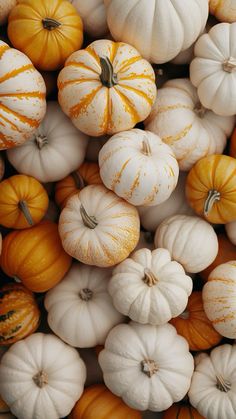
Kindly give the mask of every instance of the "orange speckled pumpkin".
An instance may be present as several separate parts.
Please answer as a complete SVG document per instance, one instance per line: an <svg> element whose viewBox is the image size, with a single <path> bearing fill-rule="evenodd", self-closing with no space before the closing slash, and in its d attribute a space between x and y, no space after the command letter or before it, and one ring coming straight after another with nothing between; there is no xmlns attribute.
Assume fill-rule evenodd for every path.
<svg viewBox="0 0 236 419"><path fill-rule="evenodd" d="M0 288L0 345L8 345L16 342L19 340L24 338L35 331L39 324L40 316L40 312L34 297L33 293L20 284L16 284L8 284Z"/></svg>
<svg viewBox="0 0 236 419"><path fill-rule="evenodd" d="M75 7L66 0L18 0L17 5L12 9L8 19L8 36L14 47L23 52L29 57L36 67L42 70L55 70L62 67L67 57L80 48L83 42L83 26L82 21Z"/></svg>
<svg viewBox="0 0 236 419"><path fill-rule="evenodd" d="M68 199L73 195L78 192L83 188L88 185L95 184L102 184L102 181L100 177L98 164L85 162L81 165L79 169L63 179L56 184L55 193L55 199L58 205L63 209Z"/></svg>
<svg viewBox="0 0 236 419"><path fill-rule="evenodd" d="M43 221L32 228L19 231L14 231L8 234L3 240L1 259L1 269L9 276L19 280L30 290L36 292L45 292L57 284L63 277L68 270L71 264L71 257L63 250L58 232L57 224L47 221Z"/></svg>
<svg viewBox="0 0 236 419"><path fill-rule="evenodd" d="M236 158L236 128L235 128L231 137L230 144L230 148L229 152L230 156Z"/></svg>
<svg viewBox="0 0 236 419"><path fill-rule="evenodd" d="M42 185L35 178L25 175L16 175L4 180L0 184L0 224L8 228L19 229L28 228L37 223L40 222L46 213L49 203L49 199L46 191Z"/></svg>
<svg viewBox="0 0 236 419"><path fill-rule="evenodd" d="M216 332L211 323L208 319L204 311L202 297L202 293L198 291L192 293L188 300L188 304L184 312L180 316L173 318L170 322L176 329L178 334L184 337L188 341L190 350L195 351L199 351L208 349L218 344L223 337L217 332Z"/></svg>
<svg viewBox="0 0 236 419"><path fill-rule="evenodd" d="M186 196L190 205L198 215L203 216L209 223L224 224L236 220L236 190L235 186L236 166L236 159L225 155L211 155L199 160L190 171L187 178L186 187Z"/></svg>
<svg viewBox="0 0 236 419"><path fill-rule="evenodd" d="M180 404L173 404L168 410L164 412L163 419L206 419L201 415L199 414L197 410L190 405L186 404L178 403Z"/></svg>
<svg viewBox="0 0 236 419"><path fill-rule="evenodd" d="M81 398L76 404L69 417L71 419L114 419L141 419L141 413L138 411L131 408L124 403L121 398L118 397L109 391L105 386L106 385L98 384L86 388Z"/></svg>

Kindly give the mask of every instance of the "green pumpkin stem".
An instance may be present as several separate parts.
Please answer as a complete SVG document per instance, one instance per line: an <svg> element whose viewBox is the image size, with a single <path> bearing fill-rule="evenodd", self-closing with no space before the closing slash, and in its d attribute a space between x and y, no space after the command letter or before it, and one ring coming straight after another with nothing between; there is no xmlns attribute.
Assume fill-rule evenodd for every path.
<svg viewBox="0 0 236 419"><path fill-rule="evenodd" d="M208 195L205 202L204 207L204 215L207 216L211 210L215 202L220 200L221 196L219 191L211 189L213 190L209 190Z"/></svg>
<svg viewBox="0 0 236 419"><path fill-rule="evenodd" d="M94 216L89 216L86 211L82 204L81 204L80 208L80 212L82 219L83 222L85 226L91 229L95 229L98 224Z"/></svg>
<svg viewBox="0 0 236 419"><path fill-rule="evenodd" d="M21 211L22 211L25 218L29 225L32 226L34 225L34 221L33 220L30 212L28 206L27 202L23 200L20 200L18 205Z"/></svg>
<svg viewBox="0 0 236 419"><path fill-rule="evenodd" d="M114 72L112 64L108 57L100 57L100 62L102 73L101 71L100 79L102 83L105 87L111 88L119 83L118 82L117 76Z"/></svg>

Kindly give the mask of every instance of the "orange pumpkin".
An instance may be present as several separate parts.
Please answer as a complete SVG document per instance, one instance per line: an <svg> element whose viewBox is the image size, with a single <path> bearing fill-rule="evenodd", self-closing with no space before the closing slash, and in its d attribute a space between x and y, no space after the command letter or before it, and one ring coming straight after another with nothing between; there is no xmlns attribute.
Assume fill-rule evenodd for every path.
<svg viewBox="0 0 236 419"><path fill-rule="evenodd" d="M38 328L40 317L40 312L34 297L33 293L20 284L16 284L8 284L0 288L0 345L8 345L26 337L32 333Z"/></svg>
<svg viewBox="0 0 236 419"><path fill-rule="evenodd" d="M8 228L19 229L28 228L41 221L47 211L49 200L47 193L43 186L35 178L25 175L15 175L0 182L0 224Z"/></svg>
<svg viewBox="0 0 236 419"><path fill-rule="evenodd" d="M124 403L121 398L118 397L109 391L105 386L106 385L98 384L86 388L82 396L76 404L69 417L71 419L114 419L141 419L141 413L138 411L131 408Z"/></svg>
<svg viewBox="0 0 236 419"><path fill-rule="evenodd" d="M56 183L55 194L55 199L58 205L63 209L66 204L67 200L73 195L78 192L86 186L93 184L102 184L102 181L100 177L98 164L85 162L81 165L79 169L60 181Z"/></svg>
<svg viewBox="0 0 236 419"><path fill-rule="evenodd" d="M164 412L163 419L206 419L201 415L200 415L196 409L191 406L192 405L181 403L177 403L179 404L173 404L168 410Z"/></svg>
<svg viewBox="0 0 236 419"><path fill-rule="evenodd" d="M236 128L235 128L231 137L230 144L230 148L229 152L230 156L236 158Z"/></svg>
<svg viewBox="0 0 236 419"><path fill-rule="evenodd" d="M223 224L236 220L236 190L235 186L236 164L236 159L225 155L211 155L204 158L200 159L190 171L187 178L186 187L186 196L189 203L196 213L212 223Z"/></svg>
<svg viewBox="0 0 236 419"><path fill-rule="evenodd" d="M211 323L206 316L203 307L202 297L202 293L198 291L192 293L188 300L188 304L184 312L179 316L175 318L171 319L170 323L176 328L178 334L184 337L188 341L190 350L195 351L199 351L208 349L218 344L222 338L220 334L216 332Z"/></svg>
<svg viewBox="0 0 236 419"><path fill-rule="evenodd" d="M14 47L23 52L29 57L35 66L42 70L55 70L63 66L65 61L71 54L82 46L83 40L83 26L82 21L75 7L66 0L18 0L18 4L12 9L8 19L8 36Z"/></svg>
<svg viewBox="0 0 236 419"><path fill-rule="evenodd" d="M36 292L45 292L57 284L63 277L70 267L71 263L71 257L66 253L62 247L58 231L57 225L49 221L43 221L32 228L19 231L14 231L5 236L3 240L1 259L1 267L8 276L12 277L21 282L30 290Z"/></svg>

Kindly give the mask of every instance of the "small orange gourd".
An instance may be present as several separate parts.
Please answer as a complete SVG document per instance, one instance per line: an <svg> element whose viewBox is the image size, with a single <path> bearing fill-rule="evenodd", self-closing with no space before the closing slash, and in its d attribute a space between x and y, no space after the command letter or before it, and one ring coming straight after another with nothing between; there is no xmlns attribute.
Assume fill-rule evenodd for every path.
<svg viewBox="0 0 236 419"><path fill-rule="evenodd" d="M169 409L164 412L163 419L206 419L201 415L199 414L197 410L190 405L188 404L183 403L179 403L177 404L173 404Z"/></svg>
<svg viewBox="0 0 236 419"><path fill-rule="evenodd" d="M236 158L236 128L235 128L231 137L230 143L230 147L229 152L230 156Z"/></svg>

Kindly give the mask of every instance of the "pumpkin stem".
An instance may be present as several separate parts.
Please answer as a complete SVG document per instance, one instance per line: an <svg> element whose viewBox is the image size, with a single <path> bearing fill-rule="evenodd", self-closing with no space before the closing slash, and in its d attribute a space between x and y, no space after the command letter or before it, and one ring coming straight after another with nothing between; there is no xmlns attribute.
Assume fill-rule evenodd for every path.
<svg viewBox="0 0 236 419"><path fill-rule="evenodd" d="M91 229L95 229L98 224L94 216L89 216L86 211L82 204L81 204L80 208L80 212L82 219L83 222L85 226Z"/></svg>
<svg viewBox="0 0 236 419"><path fill-rule="evenodd" d="M103 85L109 88L111 88L116 85L118 84L117 74L114 73L113 67L111 62L108 57L100 57L100 62L102 73L101 71L100 79Z"/></svg>
<svg viewBox="0 0 236 419"><path fill-rule="evenodd" d="M211 210L215 202L220 200L220 192L216 191L218 190L211 189L213 190L209 190L208 195L205 201L204 208L204 215L207 216Z"/></svg>
<svg viewBox="0 0 236 419"><path fill-rule="evenodd" d="M85 288L81 290L80 289L79 296L81 299L81 300L85 301L89 301L92 297L93 295L93 291L89 290L91 289Z"/></svg>
<svg viewBox="0 0 236 419"><path fill-rule="evenodd" d="M77 189L81 190L82 189L86 186L83 178L78 171L75 171L71 173L71 175L75 183Z"/></svg>
<svg viewBox="0 0 236 419"><path fill-rule="evenodd" d="M22 211L25 218L29 225L32 226L34 225L34 221L33 220L30 212L28 206L27 202L23 200L20 200L18 204L20 210Z"/></svg>
<svg viewBox="0 0 236 419"><path fill-rule="evenodd" d="M197 117L203 118L207 110L200 102L198 102L194 109L195 113L199 116Z"/></svg>
<svg viewBox="0 0 236 419"><path fill-rule="evenodd" d="M144 276L143 280L145 284L146 284L150 287L151 287L157 284L158 280L153 273L149 268L145 268L144 271L145 276Z"/></svg>
<svg viewBox="0 0 236 419"><path fill-rule="evenodd" d="M15 282L19 283L23 282L15 275L14 274L13 278L15 281Z"/></svg>
<svg viewBox="0 0 236 419"><path fill-rule="evenodd" d="M151 154L151 147L149 142L147 138L145 138L142 142L142 153L146 155L147 156L151 156L152 152Z"/></svg>
<svg viewBox="0 0 236 419"><path fill-rule="evenodd" d="M149 359L141 361L141 369L143 373L145 373L150 379L157 371L158 373L158 367L155 361L153 360L147 360Z"/></svg>
<svg viewBox="0 0 236 419"><path fill-rule="evenodd" d="M61 24L61 23L56 20L52 18L45 18L41 20L43 21L42 22L44 29L46 29L50 31L62 25Z"/></svg>
<svg viewBox="0 0 236 419"><path fill-rule="evenodd" d="M222 379L224 378L220 375L217 375L216 378L217 379L217 383L216 387L221 391L227 393L231 388L231 383L229 381Z"/></svg>
<svg viewBox="0 0 236 419"><path fill-rule="evenodd" d="M35 142L37 146L40 150L47 144L48 144L48 142L47 137L42 135L39 135L35 137Z"/></svg>
<svg viewBox="0 0 236 419"><path fill-rule="evenodd" d="M48 375L43 371L38 372L34 377L33 375L33 380L36 385L40 388L42 388L46 385L48 384Z"/></svg>
<svg viewBox="0 0 236 419"><path fill-rule="evenodd" d="M229 73L233 73L231 72L236 71L236 59L234 57L230 57L229 59L223 62L223 70Z"/></svg>
<svg viewBox="0 0 236 419"><path fill-rule="evenodd" d="M186 310L178 316L180 317L180 318L185 320L188 319L189 319L189 312L190 311Z"/></svg>

